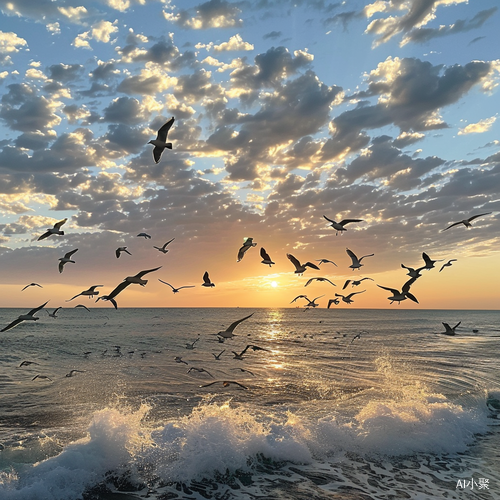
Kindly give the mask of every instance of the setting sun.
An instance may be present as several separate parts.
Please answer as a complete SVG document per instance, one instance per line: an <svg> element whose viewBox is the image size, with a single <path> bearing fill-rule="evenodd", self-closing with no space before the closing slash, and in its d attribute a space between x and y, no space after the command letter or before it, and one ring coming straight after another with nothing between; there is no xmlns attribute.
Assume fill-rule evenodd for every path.
<svg viewBox="0 0 500 500"><path fill-rule="evenodd" d="M275 288L279 285L278 284L276 281L272 281L271 284L272 287Z"/></svg>

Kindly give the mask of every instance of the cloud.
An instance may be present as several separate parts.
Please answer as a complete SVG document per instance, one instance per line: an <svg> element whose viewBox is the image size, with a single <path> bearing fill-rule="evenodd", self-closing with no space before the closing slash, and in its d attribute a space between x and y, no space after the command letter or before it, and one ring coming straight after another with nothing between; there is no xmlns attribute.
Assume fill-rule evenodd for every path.
<svg viewBox="0 0 500 500"><path fill-rule="evenodd" d="M498 7L493 7L493 8L479 12L470 20L457 20L452 25L446 26L441 26L438 28L425 28L421 27L412 29L403 39L400 45L403 46L410 42L415 43L425 43L435 38L447 36L480 28L489 18L497 12Z"/></svg>
<svg viewBox="0 0 500 500"><path fill-rule="evenodd" d="M176 13L163 11L164 18L186 29L201 29L220 28L237 27L241 26L242 22L238 17L241 11L236 5L222 0L211 0L201 4L190 10L180 10ZM191 13L195 11L195 16Z"/></svg>
<svg viewBox="0 0 500 500"><path fill-rule="evenodd" d="M27 47L27 41L16 34L12 32L8 32L0 31L0 63L5 64L11 64L11 59L10 55L18 52L22 49L19 47Z"/></svg>
<svg viewBox="0 0 500 500"><path fill-rule="evenodd" d="M496 117L495 116L488 118L479 121L479 122L467 125L467 126L459 130L458 135L465 135L475 133L483 133L488 131L496 121Z"/></svg>
<svg viewBox="0 0 500 500"><path fill-rule="evenodd" d="M218 45L213 45L214 52L237 51L250 51L254 49L254 45L247 42L244 42L240 35L236 34L230 38L228 42L224 42Z"/></svg>

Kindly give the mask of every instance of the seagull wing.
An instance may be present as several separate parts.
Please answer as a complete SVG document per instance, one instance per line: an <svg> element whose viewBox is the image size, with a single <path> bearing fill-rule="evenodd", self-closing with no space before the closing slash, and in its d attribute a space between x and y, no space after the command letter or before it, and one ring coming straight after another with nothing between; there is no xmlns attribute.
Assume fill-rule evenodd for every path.
<svg viewBox="0 0 500 500"><path fill-rule="evenodd" d="M339 224L343 226L349 223L356 222L361 222L364 220L358 219L343 219Z"/></svg>
<svg viewBox="0 0 500 500"><path fill-rule="evenodd" d="M121 253L121 249L119 247L117 250L116 248L115 254L117 258L119 258Z"/></svg>
<svg viewBox="0 0 500 500"><path fill-rule="evenodd" d="M301 265L299 261L291 254L286 253L287 257L292 263L296 268L296 269L300 267L301 267Z"/></svg>
<svg viewBox="0 0 500 500"><path fill-rule="evenodd" d="M251 314L241 319L236 321L229 325L229 327L224 331L229 332L233 332L236 327L237 326L242 322L247 319L251 317L254 313L251 313Z"/></svg>
<svg viewBox="0 0 500 500"><path fill-rule="evenodd" d="M332 303L336 303L335 302L336 299L329 299L328 305L327 308L329 309Z"/></svg>
<svg viewBox="0 0 500 500"><path fill-rule="evenodd" d="M460 222L456 222L447 227L440 232L442 232L447 230L451 228L452 227L462 224L462 221L458 221Z"/></svg>
<svg viewBox="0 0 500 500"><path fill-rule="evenodd" d="M374 281L373 279L368 277L365 277L360 280L358 281L369 280Z"/></svg>
<svg viewBox="0 0 500 500"><path fill-rule="evenodd" d="M78 251L78 249L74 249L76 250L73 250L65 254L64 258L69 259L74 254Z"/></svg>
<svg viewBox="0 0 500 500"><path fill-rule="evenodd" d="M351 250L347 248L346 251L348 255L349 255L352 260L353 265L354 264L360 261L358 259L356 256Z"/></svg>
<svg viewBox="0 0 500 500"><path fill-rule="evenodd" d="M328 221L332 223L335 223L335 221L331 219L330 219L327 217L323 215L324 218Z"/></svg>
<svg viewBox="0 0 500 500"><path fill-rule="evenodd" d="M54 229L56 229L60 230L61 226L65 224L67 220L67 218L64 219L54 224Z"/></svg>
<svg viewBox="0 0 500 500"><path fill-rule="evenodd" d="M69 299L65 301L70 301L79 296L83 294L81 293L80 293L76 295L70 299Z"/></svg>
<svg viewBox="0 0 500 500"><path fill-rule="evenodd" d="M174 287L170 284L160 279L158 279L159 281L169 286L174 290Z"/></svg>
<svg viewBox="0 0 500 500"><path fill-rule="evenodd" d="M321 269L317 266L317 265L310 262L306 262L304 265L304 267L310 267L317 270Z"/></svg>
<svg viewBox="0 0 500 500"><path fill-rule="evenodd" d="M350 298L355 295L358 294L364 293L367 290L362 290L364 291L354 292L350 293L347 297L348 298Z"/></svg>
<svg viewBox="0 0 500 500"><path fill-rule="evenodd" d="M308 300L306 295L300 295L296 297L289 303L292 303L296 301L297 299L302 298L306 298Z"/></svg>
<svg viewBox="0 0 500 500"><path fill-rule="evenodd" d="M461 323L461 321L457 323L452 329L455 330Z"/></svg>
<svg viewBox="0 0 500 500"><path fill-rule="evenodd" d="M209 284L211 283L209 276L209 275L208 271L206 271L203 276L203 279L204 283Z"/></svg>
<svg viewBox="0 0 500 500"><path fill-rule="evenodd" d="M491 214L491 212L487 213L478 214L473 216L471 216L468 220L468 222L470 222L475 219L482 216Z"/></svg>
<svg viewBox="0 0 500 500"><path fill-rule="evenodd" d="M271 259L269 255L267 253L263 247L262 247L260 251L260 254L263 260L267 260L271 261Z"/></svg>
<svg viewBox="0 0 500 500"><path fill-rule="evenodd" d="M403 286L402 289L402 293L406 293L407 294L411 286L417 279L418 278L412 278L406 282Z"/></svg>
<svg viewBox="0 0 500 500"><path fill-rule="evenodd" d="M343 286L342 290L343 290L348 286L351 281L352 280L346 280L346 281Z"/></svg>
<svg viewBox="0 0 500 500"><path fill-rule="evenodd" d="M308 286L311 282L316 280L316 278L310 278L306 283L304 286Z"/></svg>
<svg viewBox="0 0 500 500"><path fill-rule="evenodd" d="M156 146L153 149L153 157L156 164L159 163L163 152L165 148Z"/></svg>
<svg viewBox="0 0 500 500"><path fill-rule="evenodd" d="M61 260L61 262L59 262L58 268L60 273L62 273L64 268L65 262L64 264Z"/></svg>
<svg viewBox="0 0 500 500"><path fill-rule="evenodd" d="M176 238L172 238L172 239L165 243L162 248L164 249Z"/></svg>
<svg viewBox="0 0 500 500"><path fill-rule="evenodd" d="M359 261L360 262L366 257L374 256L374 254L367 254L369 255L365 255L360 258Z"/></svg>
<svg viewBox="0 0 500 500"><path fill-rule="evenodd" d="M31 310L27 313L28 315L32 316L37 312L43 308L48 302L48 301L46 302L40 306Z"/></svg>
<svg viewBox="0 0 500 500"><path fill-rule="evenodd" d="M175 120L173 116L172 118L165 123L158 131L157 136L157 140L161 141L166 142L167 136L169 131L173 124Z"/></svg>
<svg viewBox="0 0 500 500"><path fill-rule="evenodd" d="M142 271L136 274L135 277L140 278L141 278L145 275L151 272L153 272L158 270L163 266L159 266L159 267L152 269Z"/></svg>
<svg viewBox="0 0 500 500"><path fill-rule="evenodd" d="M42 240L50 236L52 234L48 231L46 232L40 236L37 240L38 241Z"/></svg>
<svg viewBox="0 0 500 500"><path fill-rule="evenodd" d="M422 257L426 265L427 268L427 266L432 264L432 262L429 256L424 252L422 253Z"/></svg>
<svg viewBox="0 0 500 500"><path fill-rule="evenodd" d="M113 299L129 285L130 285L130 283L126 281L124 281L118 285L111 293L107 295L107 300L109 300Z"/></svg>
<svg viewBox="0 0 500 500"><path fill-rule="evenodd" d="M199 386L200 388L212 386L213 385L220 382L221 381L215 381L205 384Z"/></svg>
<svg viewBox="0 0 500 500"><path fill-rule="evenodd" d="M407 292L406 295L406 297L416 303L419 303L415 296L409 292Z"/></svg>
<svg viewBox="0 0 500 500"><path fill-rule="evenodd" d="M381 288L389 291L395 295L399 295L399 290L388 287L385 287L377 284L377 286Z"/></svg>
<svg viewBox="0 0 500 500"><path fill-rule="evenodd" d="M251 247L247 245L244 245L239 249L237 257L237 262L241 261L244 256L245 252Z"/></svg>
<svg viewBox="0 0 500 500"><path fill-rule="evenodd" d="M9 330L11 329L23 321L23 320L18 318L18 319L15 320L1 330L0 331L0 332L4 332Z"/></svg>
<svg viewBox="0 0 500 500"><path fill-rule="evenodd" d="M182 286L177 289L179 290L185 288L191 288L196 286L192 285L190 286Z"/></svg>

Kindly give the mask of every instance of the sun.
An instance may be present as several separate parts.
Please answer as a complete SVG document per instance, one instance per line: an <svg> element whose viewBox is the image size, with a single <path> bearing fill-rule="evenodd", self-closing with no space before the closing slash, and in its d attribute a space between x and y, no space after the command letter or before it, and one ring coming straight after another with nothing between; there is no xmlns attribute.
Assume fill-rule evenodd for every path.
<svg viewBox="0 0 500 500"><path fill-rule="evenodd" d="M279 284L275 281L272 281L271 283L271 287L276 288L278 285Z"/></svg>

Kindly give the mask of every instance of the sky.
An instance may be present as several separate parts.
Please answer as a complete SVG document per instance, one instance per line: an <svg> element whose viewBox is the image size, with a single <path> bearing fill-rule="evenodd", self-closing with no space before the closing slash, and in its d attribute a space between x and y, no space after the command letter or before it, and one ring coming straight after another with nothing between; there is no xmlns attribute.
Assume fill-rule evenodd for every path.
<svg viewBox="0 0 500 500"><path fill-rule="evenodd" d="M0 0L0 307L36 307L48 300L47 308L85 306L113 308L110 303L82 297L67 303L68 299L96 284L101 295L107 294L126 277L161 266L146 276L147 286L130 285L116 298L120 307L304 307L306 299L291 300L302 293L325 307L329 299L357 291L352 304L341 302L333 308L498 309L500 305L500 120L499 10L497 0L391 0L330 2L321 0L228 1L72 0ZM410 286L418 302L389 303L390 293L376 285L400 289L409 278L401 265L421 268L423 251L439 262ZM168 136L173 145L155 165L149 142L169 117L176 117ZM333 260L298 276L287 254L303 261ZM333 220L360 219L339 236L323 216ZM65 218L64 235L37 240L46 230ZM257 244L237 263L238 250L249 236ZM347 247L364 260L361 270L351 270ZM60 274L57 259L73 249L78 250ZM452 223L482 213L469 228L461 225L442 231ZM372 279L342 290L346 279ZM261 264L262 246L276 264ZM173 239L166 255L153 248ZM201 287L205 270L216 287ZM194 285L175 294L160 279L177 287ZM304 286L311 277L328 277L336 286L321 280ZM123 245L131 252L116 259L115 250ZM136 236L143 231L151 235L151 240ZM449 267L439 270L449 259L456 259ZM32 281L42 286L21 289Z"/></svg>

